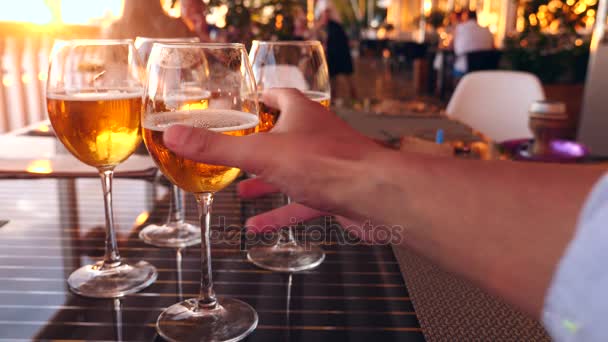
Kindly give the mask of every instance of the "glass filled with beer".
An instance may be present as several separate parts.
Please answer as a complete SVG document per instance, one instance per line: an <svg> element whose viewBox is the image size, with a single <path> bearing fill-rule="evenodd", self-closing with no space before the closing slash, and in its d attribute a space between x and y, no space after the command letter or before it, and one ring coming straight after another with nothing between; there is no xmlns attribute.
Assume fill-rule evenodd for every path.
<svg viewBox="0 0 608 342"><path fill-rule="evenodd" d="M184 193L180 188L173 184L171 190L169 212L166 222L162 225L150 224L144 227L139 233L139 237L146 243L160 247L182 248L198 244L201 240L199 227L185 221ZM183 43L194 43L199 42L199 37L179 38L161 38L137 37L135 41L135 46L139 54L142 61L146 66L153 44L156 43L174 44ZM196 107L203 109L207 108L210 92L198 90L194 87L190 91L186 90L180 94L176 94L174 99L169 99L168 103L178 103L186 109Z"/></svg>
<svg viewBox="0 0 608 342"><path fill-rule="evenodd" d="M189 44L154 44L147 67L148 79L145 93L142 120L144 142L150 154L164 175L174 184L183 190L194 194L199 207L202 242L201 247L201 280L199 296L173 305L162 312L157 321L157 332L167 340L236 341L242 339L254 330L257 325L258 317L254 309L244 302L228 297L216 297L212 284L210 241L211 207L215 193L225 188L239 176L240 170L234 167L206 164L185 158L168 149L163 140L164 131L173 124L207 129L236 137L255 133L259 121L255 85L246 50L242 44L215 44L193 43ZM192 105L193 94L209 93L205 104Z"/></svg>
<svg viewBox="0 0 608 342"><path fill-rule="evenodd" d="M299 90L310 99L329 108L331 95L329 73L322 45L319 41L253 41L250 53L250 58L256 82L256 88L258 92L272 88L294 88ZM275 244L268 246L261 245L250 248L247 255L248 259L257 266L269 270L283 272L294 272L312 269L321 264L325 258L325 254L321 248L313 245L305 246L296 240L292 227L280 230ZM259 132L266 132L271 130L280 119L280 111L267 105L260 101L260 124L258 128Z"/></svg>
<svg viewBox="0 0 608 342"><path fill-rule="evenodd" d="M114 168L129 157L141 142L141 112L143 89L142 67L132 42L128 40L73 40L56 42L52 53L46 92L47 108L50 121L58 138L70 153L82 162L97 169L101 177L106 217L106 247L104 259L92 265L83 266L72 273L68 279L69 288L74 292L83 296L101 298L113 298L136 292L152 284L157 276L156 268L144 261L128 263L121 259L117 247L112 210L112 180Z"/></svg>

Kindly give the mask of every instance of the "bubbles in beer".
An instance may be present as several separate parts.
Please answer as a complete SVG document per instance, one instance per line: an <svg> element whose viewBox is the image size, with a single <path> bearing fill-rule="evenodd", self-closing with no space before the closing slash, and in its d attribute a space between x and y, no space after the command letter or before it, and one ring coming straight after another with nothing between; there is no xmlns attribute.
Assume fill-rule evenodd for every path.
<svg viewBox="0 0 608 342"><path fill-rule="evenodd" d="M195 193L219 191L234 181L241 170L232 167L206 164L187 159L176 154L165 146L162 132L172 125L183 125L200 128L205 128L231 136L242 136L254 133L259 120L255 114L225 109L207 109L202 110L167 112L147 115L143 124L143 134L146 147L164 175L173 183L186 191Z"/></svg>
<svg viewBox="0 0 608 342"><path fill-rule="evenodd" d="M62 91L52 92L47 95L47 107L50 120L57 136L67 149L82 162L97 168L107 168L115 166L129 157L141 142L140 129L140 122L142 98L141 90L135 89L96 91L86 89L78 92Z"/></svg>
<svg viewBox="0 0 608 342"><path fill-rule="evenodd" d="M144 123L145 128L153 130L159 130L163 131L170 126L177 124L200 128L204 128L219 132L224 132L242 130L254 127L258 124L258 117L254 114L234 110L220 109L208 109L197 111L179 111L166 113L152 114L147 117Z"/></svg>

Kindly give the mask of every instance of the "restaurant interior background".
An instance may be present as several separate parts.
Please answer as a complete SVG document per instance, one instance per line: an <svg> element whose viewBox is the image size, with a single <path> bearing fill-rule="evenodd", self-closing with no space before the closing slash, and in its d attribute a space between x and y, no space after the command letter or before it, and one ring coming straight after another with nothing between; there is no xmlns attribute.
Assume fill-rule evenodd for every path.
<svg viewBox="0 0 608 342"><path fill-rule="evenodd" d="M350 35L353 55L371 55L385 61L400 61L400 57L382 42L389 41L426 43L433 47L448 43L448 14L454 10L477 10L479 24L488 27L495 37L495 43L502 51L500 68L529 71L541 78L547 98L565 101L574 123L578 121L592 29L596 19L598 0L327 0L238 0L234 1L207 0L207 21L216 36L227 35L224 39L248 41L253 38L278 39L287 37L293 25L293 11L297 8L304 9L310 26L313 22L316 8L325 6L324 1L332 1ZM42 96L50 51L54 38L99 37L103 29L122 16L123 0L2 0L0 7L0 51L2 67L0 71L0 132L7 132L47 118ZM175 17L179 16L179 0L161 0L167 13Z"/></svg>
<svg viewBox="0 0 608 342"><path fill-rule="evenodd" d="M155 261L165 276L148 292L128 298L123 302L90 301L70 294L65 288L65 280L73 270L97 257L101 247L103 213L98 181L85 165L67 171L53 168L49 158L65 152L54 138L25 152L29 139L53 134L47 120L45 90L51 50L56 39L99 38L110 25L121 18L125 0L0 0L0 135L24 139L23 144L2 150L8 160L28 158L26 172L5 172L3 208L11 217L0 217L5 263L0 269L1 296L5 321L0 318L0 328L20 338L49 339L77 338L122 339L154 336L154 322L161 308L175 303L174 284L178 284L178 294L197 292L200 263L197 255L184 256L184 278L182 283L181 251L148 247L134 234L145 224L164 220L168 209L168 187L158 185L155 168L151 175L123 176L116 192L116 211L125 252ZM538 76L547 99L560 101L566 104L570 122L568 138L574 138L579 124L593 32L599 10L597 0L204 0L212 39L250 43L252 39L287 39L292 35L294 12L304 16L311 27L317 14L331 1L348 33L355 64L354 82L360 97L351 103L334 101L336 113L361 132L395 147L409 136L418 137L421 151L477 159L463 152L461 142L489 150L495 145L485 143L481 134L444 115L451 91L434 68L435 56L450 45L449 14L454 11L476 10L479 24L488 27L501 54L499 69L528 71ZM539 323L410 253L395 256L389 246L329 246L330 260L315 274L294 275L294 302L291 297L292 276L286 282L275 273L257 270L242 258L238 247L220 250L218 288L246 297L264 316L252 341L267 341L273 338L338 341L334 336L348 336L357 342L373 335L380 340L423 340L423 332L431 337L464 336L497 341L496 334L520 340L549 340ZM242 226L244 217L278 206L274 201L240 202L233 188L218 195L217 213L231 219L225 224ZM166 15L180 17L179 0L148 0L161 2ZM189 222L196 221L194 200L185 204ZM436 144L439 131L456 145ZM410 297L419 299L420 306L414 310ZM424 276L408 278L406 291L404 273ZM607 83L608 77L601 74L595 79ZM284 285L288 305L282 301ZM48 305L39 308L42 296Z"/></svg>

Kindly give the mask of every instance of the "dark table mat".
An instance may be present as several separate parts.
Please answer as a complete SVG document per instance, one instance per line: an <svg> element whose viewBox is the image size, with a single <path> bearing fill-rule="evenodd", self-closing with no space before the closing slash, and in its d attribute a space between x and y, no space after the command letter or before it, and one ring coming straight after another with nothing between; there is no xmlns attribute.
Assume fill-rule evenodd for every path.
<svg viewBox="0 0 608 342"><path fill-rule="evenodd" d="M144 259L155 265L159 271L158 281L140 293L129 295L118 301L83 298L70 293L66 288L65 278L76 268L97 259L103 252L103 207L99 180L79 178L73 179L0 180L0 215L11 222L0 228L0 340L89 340L160 341L153 326L162 309L185 297L197 295L200 270L199 247L188 248L178 260L175 250L151 247L141 242L137 236L142 226L151 223L160 224L167 216L167 202L154 195L163 187L142 180L116 179L114 186L114 206L121 255L132 260ZM254 201L240 201L233 185L216 195L212 220L215 226L212 251L215 287L218 294L232 296L248 302L258 311L260 319L258 329L245 341L362 341L425 341L398 265L390 246L370 246L358 243L338 243L342 230L324 219L299 228L297 235L299 239L327 230L320 242L327 255L325 262L315 270L289 275L259 269L246 260L241 227L247 217L280 205L283 199L267 198ZM187 196L187 221L196 222L195 200ZM235 229L221 230L228 226Z"/></svg>
<svg viewBox="0 0 608 342"><path fill-rule="evenodd" d="M408 287L411 298L427 341L551 341L539 322L523 314L509 305L490 295L463 279L441 269L426 259L410 251L399 248L393 248Z"/></svg>

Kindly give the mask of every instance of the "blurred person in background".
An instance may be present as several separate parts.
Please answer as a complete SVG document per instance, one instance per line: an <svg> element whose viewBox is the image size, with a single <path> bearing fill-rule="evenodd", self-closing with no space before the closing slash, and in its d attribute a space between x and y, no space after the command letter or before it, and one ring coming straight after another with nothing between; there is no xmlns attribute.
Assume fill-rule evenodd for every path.
<svg viewBox="0 0 608 342"><path fill-rule="evenodd" d="M445 28L446 36L445 40L441 42L439 48L453 48L453 42L454 34L458 25L462 23L463 16L463 12L454 10L449 14L448 18L448 22Z"/></svg>
<svg viewBox="0 0 608 342"><path fill-rule="evenodd" d="M349 40L347 35L342 25L338 12L330 2L317 4L321 9L316 25L317 30L324 30L325 36L325 49L331 83L332 99L356 99L357 95L352 76L354 72L353 61L351 54Z"/></svg>
<svg viewBox="0 0 608 342"><path fill-rule="evenodd" d="M181 19L186 24L190 31L194 32L199 38L201 42L206 42L210 41L209 31L210 32L206 19L206 4L201 0L181 0Z"/></svg>
<svg viewBox="0 0 608 342"><path fill-rule="evenodd" d="M118 39L135 39L137 36L159 38L168 38L191 37L195 34L189 30L187 25L182 20L178 19L172 18L165 14L159 0L125 0L123 10L123 16L118 20L104 30L102 34L105 38Z"/></svg>
<svg viewBox="0 0 608 342"><path fill-rule="evenodd" d="M477 15L475 11L466 11L462 17L462 22L455 27L453 39L453 47L456 58L454 66L454 77L462 77L468 71L467 58L467 53L479 51L492 50L494 47L494 39L492 34L488 28L480 26L477 21Z"/></svg>
<svg viewBox="0 0 608 342"><path fill-rule="evenodd" d="M308 24L305 11L301 6L296 6L293 11L294 21L294 25L293 40L305 40L310 37L310 33L308 28Z"/></svg>
<svg viewBox="0 0 608 342"><path fill-rule="evenodd" d="M448 17L448 24L446 28L446 31L452 35L455 30L456 26L461 23L463 14L461 11L453 10L455 11L450 12L449 16Z"/></svg>
<svg viewBox="0 0 608 342"><path fill-rule="evenodd" d="M461 23L463 12L455 10L449 13L448 22L445 28L446 35L439 42L438 49L442 50L446 50L453 49L453 42L454 34L456 27ZM435 70L440 71L443 65L445 56L443 53L436 53L433 63L433 67Z"/></svg>

